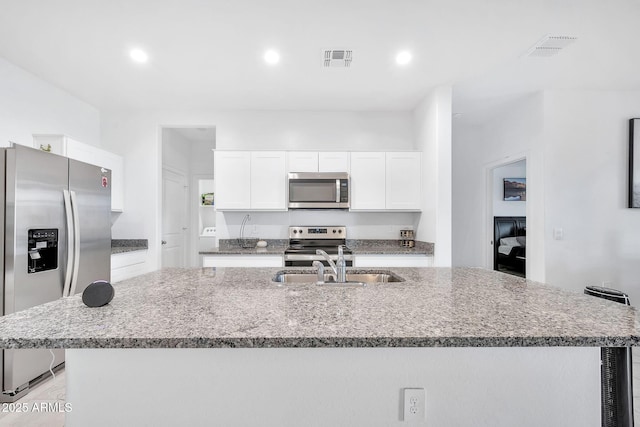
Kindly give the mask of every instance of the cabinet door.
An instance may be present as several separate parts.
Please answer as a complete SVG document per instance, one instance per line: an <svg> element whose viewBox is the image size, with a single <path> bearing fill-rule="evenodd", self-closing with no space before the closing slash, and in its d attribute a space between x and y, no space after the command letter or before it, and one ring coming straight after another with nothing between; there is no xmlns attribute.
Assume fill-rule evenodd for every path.
<svg viewBox="0 0 640 427"><path fill-rule="evenodd" d="M385 152L352 152L350 157L351 175L351 210L385 210Z"/></svg>
<svg viewBox="0 0 640 427"><path fill-rule="evenodd" d="M318 152L304 151L292 151L287 153L288 155L288 172L318 172Z"/></svg>
<svg viewBox="0 0 640 427"><path fill-rule="evenodd" d="M236 210L249 209L251 201L251 153L242 151L216 151L214 155L215 197L215 203L218 210Z"/></svg>
<svg viewBox="0 0 640 427"><path fill-rule="evenodd" d="M101 159L97 148L77 141L70 138L66 138L66 151L64 155L69 158L81 161L83 162L100 166L104 166L101 164L99 164Z"/></svg>
<svg viewBox="0 0 640 427"><path fill-rule="evenodd" d="M349 152L318 152L318 172L349 172Z"/></svg>
<svg viewBox="0 0 640 427"><path fill-rule="evenodd" d="M386 209L391 210L421 210L421 153L417 152L386 152Z"/></svg>
<svg viewBox="0 0 640 427"><path fill-rule="evenodd" d="M251 152L251 194L250 201L251 209L286 210L286 191L285 152L281 151L265 151L263 152Z"/></svg>
<svg viewBox="0 0 640 427"><path fill-rule="evenodd" d="M51 148L51 152L76 160L102 167L111 170L111 211L123 212L124 196L124 168L122 156L110 152L91 145L80 142L63 135L34 135L34 145L38 148Z"/></svg>
<svg viewBox="0 0 640 427"><path fill-rule="evenodd" d="M283 266L283 257L278 255L204 255L202 261L202 267L274 267L278 268Z"/></svg>

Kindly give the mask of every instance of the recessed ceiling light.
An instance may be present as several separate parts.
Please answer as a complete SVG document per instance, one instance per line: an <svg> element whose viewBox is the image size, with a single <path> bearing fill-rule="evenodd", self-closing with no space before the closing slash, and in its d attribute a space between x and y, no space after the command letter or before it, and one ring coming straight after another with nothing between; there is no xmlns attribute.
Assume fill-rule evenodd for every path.
<svg viewBox="0 0 640 427"><path fill-rule="evenodd" d="M273 50L267 50L264 55L264 59L266 63L270 65L274 65L278 63L280 59L280 55L277 51Z"/></svg>
<svg viewBox="0 0 640 427"><path fill-rule="evenodd" d="M399 65L406 65L411 62L412 56L410 52L408 51L402 51L397 54L396 59L396 63Z"/></svg>
<svg viewBox="0 0 640 427"><path fill-rule="evenodd" d="M139 63L146 63L148 60L148 54L144 51L140 49L134 49L130 50L129 54L132 60Z"/></svg>

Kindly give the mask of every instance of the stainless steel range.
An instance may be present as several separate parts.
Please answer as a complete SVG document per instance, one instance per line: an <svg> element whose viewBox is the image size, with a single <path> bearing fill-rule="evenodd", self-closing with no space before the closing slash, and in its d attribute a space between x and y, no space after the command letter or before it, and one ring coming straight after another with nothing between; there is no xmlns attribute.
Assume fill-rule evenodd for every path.
<svg viewBox="0 0 640 427"><path fill-rule="evenodd" d="M322 255L317 255L315 250L320 249L330 255L331 259L335 262L338 257L338 246L343 245L345 246L343 250L345 261L347 266L352 266L354 257L351 250L346 247L346 226L291 226L289 229L289 246L284 252L284 262L285 266L312 266L313 261L319 261L328 266L328 263Z"/></svg>

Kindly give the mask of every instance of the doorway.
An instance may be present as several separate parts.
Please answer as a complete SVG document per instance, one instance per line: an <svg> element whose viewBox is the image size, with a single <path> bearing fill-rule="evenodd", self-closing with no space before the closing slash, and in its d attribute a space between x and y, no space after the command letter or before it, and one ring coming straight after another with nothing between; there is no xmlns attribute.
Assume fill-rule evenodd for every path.
<svg viewBox="0 0 640 427"><path fill-rule="evenodd" d="M186 264L186 249L188 245L188 189L186 176L179 171L173 170L163 166L162 175L162 256L161 258L162 267L184 267Z"/></svg>
<svg viewBox="0 0 640 427"><path fill-rule="evenodd" d="M203 228L200 224L206 223L208 230L215 230L215 209L207 203L213 203L213 188L208 187L204 189L197 183L213 179L213 163L216 129L212 126L186 127L166 126L161 128L162 173L161 210L162 237L161 262L162 267L183 267L199 265L198 247ZM207 197L206 204L202 198L205 192ZM202 215L207 217L206 221L201 220Z"/></svg>
<svg viewBox="0 0 640 427"><path fill-rule="evenodd" d="M526 277L527 258L526 254L527 206L527 162L526 157L491 165L487 169L487 217L485 223L487 227L490 246L488 253L487 268L522 277Z"/></svg>

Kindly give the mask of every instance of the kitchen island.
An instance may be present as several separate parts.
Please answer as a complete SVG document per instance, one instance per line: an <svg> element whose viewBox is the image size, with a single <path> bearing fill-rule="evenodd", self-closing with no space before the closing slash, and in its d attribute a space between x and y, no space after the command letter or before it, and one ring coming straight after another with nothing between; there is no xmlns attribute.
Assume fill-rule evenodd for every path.
<svg viewBox="0 0 640 427"><path fill-rule="evenodd" d="M76 296L0 318L0 344L5 348L67 348L67 401L73 405L65 425L348 425L412 425L402 421L402 389L423 387L426 392L426 419L417 425L495 426L528 425L599 426L600 420L599 346L637 346L640 335L634 308L491 271L469 268L392 268L404 282L370 284L365 287L321 287L311 283L277 283L270 280L280 268L224 269L165 269L116 284L116 297L107 307L90 309Z"/></svg>

